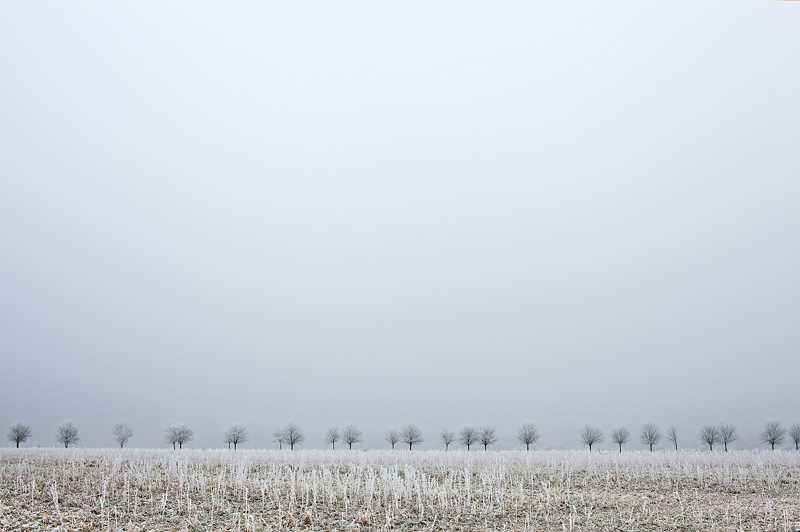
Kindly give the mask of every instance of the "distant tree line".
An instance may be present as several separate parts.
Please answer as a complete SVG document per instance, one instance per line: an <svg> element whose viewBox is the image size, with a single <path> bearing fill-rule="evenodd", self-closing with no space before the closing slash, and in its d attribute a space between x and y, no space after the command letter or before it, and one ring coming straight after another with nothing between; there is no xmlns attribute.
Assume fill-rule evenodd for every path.
<svg viewBox="0 0 800 532"><path fill-rule="evenodd" d="M448 452L451 445L458 443L468 450L477 444L485 450L498 441L498 434L492 425L473 426L461 426L457 432L442 428L439 440ZM739 436L736 426L730 423L704 424L697 432L697 440L713 451L715 445L721 444L727 453L729 444L738 440ZM800 450L800 424L795 424L786 429L777 420L766 423L758 436L760 441L774 449L784 443L787 437L795 446L795 450ZM648 447L651 452L664 438L678 451L678 430L673 425L663 434L656 424L648 422L641 426L638 434L640 442ZM353 422L341 427L329 427L322 440L334 450L340 441L352 449L353 445L363 441L363 433ZM416 424L405 424L401 429L390 428L383 437L395 450L395 445L401 442L411 450L425 441L422 432ZM291 420L273 430L273 440L282 450L286 444L290 451L305 441L305 435L300 425ZM170 422L165 431L165 442L172 445L175 451L194 439L194 431L184 422ZM222 441L235 450L250 439L247 428L243 423L234 423L224 428ZM72 421L66 420L56 426L55 441L67 448L80 442L78 429ZM595 445L603 442L605 438L603 429L587 423L578 431L579 441L591 451ZM32 436L31 426L23 421L16 421L9 426L7 437L17 448ZM524 423L517 428L516 440L527 449L541 438L535 423ZM135 434L126 423L116 423L111 433L121 449ZM630 442L632 433L625 427L616 427L610 432L611 440L621 453L624 445Z"/></svg>

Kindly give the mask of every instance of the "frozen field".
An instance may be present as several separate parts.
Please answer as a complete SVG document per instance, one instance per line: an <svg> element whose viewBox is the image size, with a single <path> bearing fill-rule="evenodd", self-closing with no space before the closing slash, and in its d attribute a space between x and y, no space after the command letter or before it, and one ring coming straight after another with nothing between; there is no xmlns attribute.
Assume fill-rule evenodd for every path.
<svg viewBox="0 0 800 532"><path fill-rule="evenodd" d="M800 453L786 451L711 453L687 452L650 452L522 451L479 452L405 451L286 451L220 450L4 449L0 451L0 530L415 530L789 530L800 530Z"/></svg>

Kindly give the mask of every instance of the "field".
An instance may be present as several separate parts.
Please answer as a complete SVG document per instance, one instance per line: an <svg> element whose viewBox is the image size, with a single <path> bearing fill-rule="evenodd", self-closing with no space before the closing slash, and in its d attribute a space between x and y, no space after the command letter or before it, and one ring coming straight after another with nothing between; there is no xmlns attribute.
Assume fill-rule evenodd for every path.
<svg viewBox="0 0 800 532"><path fill-rule="evenodd" d="M498 451L308 451L212 450L0 449L0 530L245 530L568 530L730 530L787 531L800 530L800 453L786 451L713 453L677 452Z"/></svg>

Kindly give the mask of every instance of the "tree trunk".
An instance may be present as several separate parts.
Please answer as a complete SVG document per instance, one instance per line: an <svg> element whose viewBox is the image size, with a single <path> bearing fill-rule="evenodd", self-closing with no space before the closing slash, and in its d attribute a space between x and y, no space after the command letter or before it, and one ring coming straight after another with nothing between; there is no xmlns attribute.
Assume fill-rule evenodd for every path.
<svg viewBox="0 0 800 532"><path fill-rule="evenodd" d="M526 451L529 451L529 443L526 443Z"/></svg>
<svg viewBox="0 0 800 532"><path fill-rule="evenodd" d="M176 442L173 442L173 450L177 449L176 448Z"/></svg>
<svg viewBox="0 0 800 532"><path fill-rule="evenodd" d="M179 442L179 449L182 449L182 442Z"/></svg>
<svg viewBox="0 0 800 532"><path fill-rule="evenodd" d="M412 450L412 445L414 444L410 443L409 444L409 450Z"/></svg>
<svg viewBox="0 0 800 532"><path fill-rule="evenodd" d="M68 448L68 443L65 442L65 448Z"/></svg>
<svg viewBox="0 0 800 532"><path fill-rule="evenodd" d="M772 442L771 444L771 448L774 452L774 442Z"/></svg>
<svg viewBox="0 0 800 532"><path fill-rule="evenodd" d="M350 451L352 448L352 443L349 443L348 441L349 447Z"/></svg>
<svg viewBox="0 0 800 532"><path fill-rule="evenodd" d="M724 451L727 452L727 442L724 442Z"/></svg>
<svg viewBox="0 0 800 532"><path fill-rule="evenodd" d="M589 451L591 452L592 445L591 443L587 445L589 445Z"/></svg>
<svg viewBox="0 0 800 532"><path fill-rule="evenodd" d="M16 448L19 448L19 442L17 439L16 444Z"/></svg>
<svg viewBox="0 0 800 532"><path fill-rule="evenodd" d="M623 444L619 443L619 451L621 454L621 445Z"/></svg>
<svg viewBox="0 0 800 532"><path fill-rule="evenodd" d="M652 445L654 444L650 444L650 452L652 452Z"/></svg>
<svg viewBox="0 0 800 532"><path fill-rule="evenodd" d="M235 443L234 441L234 449L236 452L237 445L236 441Z"/></svg>

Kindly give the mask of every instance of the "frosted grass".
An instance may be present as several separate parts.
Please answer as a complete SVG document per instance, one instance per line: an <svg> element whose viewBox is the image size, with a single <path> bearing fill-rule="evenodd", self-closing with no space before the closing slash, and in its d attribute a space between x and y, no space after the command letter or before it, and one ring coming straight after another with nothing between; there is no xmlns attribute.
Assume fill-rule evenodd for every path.
<svg viewBox="0 0 800 532"><path fill-rule="evenodd" d="M783 451L693 452L488 451L388 451L309 450L299 451L251 450L53 449L3 449L0 453L0 520L3 530L20 530L33 523L42 530L183 530L187 529L290 530L389 530L475 530L779 530L800 530L800 453Z"/></svg>

